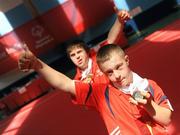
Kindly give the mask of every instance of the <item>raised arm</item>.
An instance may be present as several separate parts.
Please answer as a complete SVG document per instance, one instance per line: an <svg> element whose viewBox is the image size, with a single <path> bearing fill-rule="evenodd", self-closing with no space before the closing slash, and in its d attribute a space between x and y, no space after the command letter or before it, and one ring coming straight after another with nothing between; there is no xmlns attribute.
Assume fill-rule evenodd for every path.
<svg viewBox="0 0 180 135"><path fill-rule="evenodd" d="M115 8L116 13L117 15L117 19L115 21L108 34L107 41L107 42L111 44L112 43L116 43L116 41L121 37L119 36L123 36L123 32L124 24L126 21L130 19L130 14L125 10L119 10Z"/></svg>
<svg viewBox="0 0 180 135"><path fill-rule="evenodd" d="M46 81L47 79L47 82L57 89L62 90L66 92L68 92L75 95L75 86L74 81L65 75L55 70L43 62L34 55L31 51L27 50L20 55L18 62L19 69L24 72L27 72L32 69L36 71L43 76Z"/></svg>

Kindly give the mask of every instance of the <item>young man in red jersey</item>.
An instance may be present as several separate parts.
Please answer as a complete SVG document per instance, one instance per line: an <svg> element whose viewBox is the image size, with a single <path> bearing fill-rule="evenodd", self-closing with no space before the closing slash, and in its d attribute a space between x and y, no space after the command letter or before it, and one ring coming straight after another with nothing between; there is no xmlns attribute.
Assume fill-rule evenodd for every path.
<svg viewBox="0 0 180 135"><path fill-rule="evenodd" d="M69 78L65 75L53 69L36 57L28 50L22 53L18 61L19 69L26 72L33 69L43 76L51 85L59 90L62 90L71 94L75 96L78 104L94 107L100 114L105 123L105 124L110 135L115 135L119 134L124 135L167 135L168 133L165 127L167 125L171 122L171 115L173 110L167 98L160 87L152 80L142 78L131 70L129 67L129 58L120 47L119 45L110 44L105 46L101 47L97 54L97 63L102 72L109 78L110 82L105 84L101 83L85 83L81 81L77 80L73 80Z"/></svg>

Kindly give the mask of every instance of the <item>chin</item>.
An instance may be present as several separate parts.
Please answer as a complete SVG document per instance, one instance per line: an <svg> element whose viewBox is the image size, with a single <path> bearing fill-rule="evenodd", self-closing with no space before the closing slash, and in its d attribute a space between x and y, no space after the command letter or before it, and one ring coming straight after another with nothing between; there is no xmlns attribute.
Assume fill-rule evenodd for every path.
<svg viewBox="0 0 180 135"><path fill-rule="evenodd" d="M121 85L122 87L126 87L130 85L129 83L125 82L124 81Z"/></svg>
<svg viewBox="0 0 180 135"><path fill-rule="evenodd" d="M122 84L120 83L114 82L114 84L118 87L122 87Z"/></svg>

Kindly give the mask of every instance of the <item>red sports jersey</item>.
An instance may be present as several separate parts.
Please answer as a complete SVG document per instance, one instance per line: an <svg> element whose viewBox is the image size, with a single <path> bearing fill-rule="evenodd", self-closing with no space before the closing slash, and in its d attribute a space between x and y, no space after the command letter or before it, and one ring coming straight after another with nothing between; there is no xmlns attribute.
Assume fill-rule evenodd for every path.
<svg viewBox="0 0 180 135"><path fill-rule="evenodd" d="M111 135L119 134L124 135L166 135L168 134L166 128L156 123L148 114L144 108L140 108L140 107L129 102L130 95L124 93L116 88L110 84L109 85L105 84L97 84L95 83L89 84L76 81L75 83L76 89L76 95L77 103L85 105L94 107L98 110L102 117L105 123L109 133ZM149 86L150 92L153 97L155 102L161 106L165 107L169 109L171 108L168 103L169 101L165 95L164 94L162 90L154 81L150 80L148 80L150 85Z"/></svg>
<svg viewBox="0 0 180 135"><path fill-rule="evenodd" d="M87 77L82 80L81 77L82 79L82 73L80 69L78 68L76 68L76 74L74 78L74 80L81 80L86 83L91 83L89 82L94 83L108 83L109 81L107 77L101 72L96 62L96 57L94 56L91 57L92 61L92 67L90 72L87 76ZM71 98L72 98L72 102L75 104L77 104L76 97L72 95Z"/></svg>
<svg viewBox="0 0 180 135"><path fill-rule="evenodd" d="M90 82L101 83L105 83L109 82L107 78L100 70L96 62L96 57L94 56L91 57L92 61L92 67L90 72L88 76L84 79L82 81L89 83ZM76 74L74 78L74 80L81 80L82 76L82 73L80 69L78 68L76 68Z"/></svg>

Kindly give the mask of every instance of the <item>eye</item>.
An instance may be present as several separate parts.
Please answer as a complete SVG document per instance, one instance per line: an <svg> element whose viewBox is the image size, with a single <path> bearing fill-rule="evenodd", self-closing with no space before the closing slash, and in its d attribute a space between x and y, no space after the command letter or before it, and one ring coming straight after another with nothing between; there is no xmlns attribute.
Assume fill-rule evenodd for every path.
<svg viewBox="0 0 180 135"><path fill-rule="evenodd" d="M117 65L116 69L119 70L121 70L123 65L122 63L118 65Z"/></svg>
<svg viewBox="0 0 180 135"><path fill-rule="evenodd" d="M78 53L78 54L82 52L82 50L80 50L76 52Z"/></svg>
<svg viewBox="0 0 180 135"><path fill-rule="evenodd" d="M112 71L108 71L106 74L109 76L112 76L113 72Z"/></svg>
<svg viewBox="0 0 180 135"><path fill-rule="evenodd" d="M70 54L70 57L74 57L75 56L74 52L73 54Z"/></svg>

